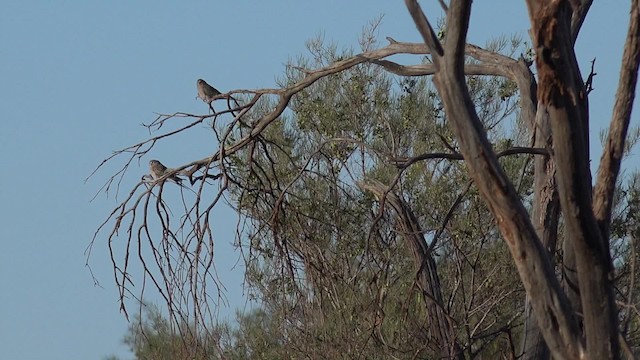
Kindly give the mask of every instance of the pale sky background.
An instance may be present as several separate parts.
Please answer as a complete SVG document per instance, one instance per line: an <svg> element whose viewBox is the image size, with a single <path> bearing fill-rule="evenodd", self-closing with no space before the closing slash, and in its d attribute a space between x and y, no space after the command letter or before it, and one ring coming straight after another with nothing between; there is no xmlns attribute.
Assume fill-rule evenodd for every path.
<svg viewBox="0 0 640 360"><path fill-rule="evenodd" d="M197 79L202 77L221 90L274 87L276 78L283 74L286 61L305 53L304 42L322 32L325 38L343 48L356 47L362 28L375 17L385 15L379 33L382 46L386 35L401 41L419 41L419 37L402 1L375 0L287 1L189 1L181 2L131 1L23 1L3 0L0 20L0 164L5 174L0 180L0 359L101 359L112 354L128 359L132 357L121 341L128 324L120 312L104 235L95 247L92 266L103 287L94 287L83 253L97 227L116 204L115 198L101 195L90 204L90 200L115 167L109 167L85 184L84 180L110 152L148 138L148 131L139 125L154 120L154 113L207 113L206 105L195 100ZM596 58L595 92L590 94L594 166L601 155L596 133L609 119L618 78L620 58L628 21L628 1L595 1L578 42L578 58L586 77L591 59ZM482 46L490 37L517 32L526 35L529 23L523 0L476 0L472 14L469 41ZM227 289L231 307L220 309L222 316L232 317L236 307L243 308L242 268L231 270L240 255L231 248L235 215L231 210L221 212L214 225L217 244L217 269ZM146 160L157 157L169 166L209 155L217 146L200 140L212 138L205 128L156 147L139 168L131 168L123 184L125 194L147 170ZM421 1L433 23L441 15L436 1ZM632 124L638 126L637 100Z"/></svg>

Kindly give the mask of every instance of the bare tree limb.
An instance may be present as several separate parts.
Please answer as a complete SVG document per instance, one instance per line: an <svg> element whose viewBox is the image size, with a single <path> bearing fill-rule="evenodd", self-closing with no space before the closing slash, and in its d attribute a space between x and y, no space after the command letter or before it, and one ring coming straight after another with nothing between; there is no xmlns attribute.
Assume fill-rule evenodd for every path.
<svg viewBox="0 0 640 360"><path fill-rule="evenodd" d="M572 318L572 312L555 276L553 269L547 255L538 238L527 214L514 189L498 163L475 111L464 82L464 51L466 34L471 5L471 1L452 1L447 16L447 30L444 53L444 60L435 75L434 81L442 99L451 125L459 141L460 147L471 175L493 214L504 238L510 249L528 295L543 293L532 298L532 304L545 339L555 357L578 358L584 353L578 329ZM415 22L426 43L430 41L426 35L430 33L420 21ZM415 20L425 16L414 12L420 11L418 7L409 5L413 1L407 1L409 10Z"/></svg>
<svg viewBox="0 0 640 360"><path fill-rule="evenodd" d="M619 173L625 146L625 142L630 121L638 76L638 69L640 61L640 5L638 0L632 0L631 5L629 26L622 59L621 71L608 136L600 162L593 200L594 213L599 225L600 231L605 239L609 239L609 229L616 181Z"/></svg>
<svg viewBox="0 0 640 360"><path fill-rule="evenodd" d="M403 234L414 254L414 263L417 270L416 276L420 287L425 297L432 332L438 339L437 344L441 346L440 351L444 357L458 359L465 359L461 346L456 339L451 320L445 310L437 267L435 260L432 253L433 248L426 243L421 226L407 203L385 185L377 181L369 180L365 181L358 181L357 185L364 190L372 192L383 204L385 200L394 210L402 225ZM460 202L456 201L454 205Z"/></svg>
<svg viewBox="0 0 640 360"><path fill-rule="evenodd" d="M571 0L572 4L572 8L573 12L571 20L571 34L574 44L589 10L594 0Z"/></svg>
<svg viewBox="0 0 640 360"><path fill-rule="evenodd" d="M608 241L601 236L592 207L592 188L589 164L589 132L588 101L574 51L574 39L572 35L571 18L574 13L568 2L561 1L543 4L539 1L529 0L528 4L536 53L536 61L539 77L538 97L549 113L553 135L554 158L557 168L556 176L568 237L565 241L565 248L569 249L565 256L575 254L576 268L579 286L588 356L597 359L617 358L619 349L617 337L617 312L612 291L613 268L610 257Z"/></svg>

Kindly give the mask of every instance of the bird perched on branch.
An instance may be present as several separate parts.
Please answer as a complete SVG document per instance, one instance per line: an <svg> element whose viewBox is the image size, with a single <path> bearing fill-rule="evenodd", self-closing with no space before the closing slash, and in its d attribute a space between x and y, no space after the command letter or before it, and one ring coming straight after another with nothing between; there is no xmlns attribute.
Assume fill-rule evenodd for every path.
<svg viewBox="0 0 640 360"><path fill-rule="evenodd" d="M214 97L222 93L207 83L204 79L198 79L197 82L198 94L198 98L202 99L206 103L210 104L213 100Z"/></svg>
<svg viewBox="0 0 640 360"><path fill-rule="evenodd" d="M169 169L165 166L158 160L150 160L149 162L150 170L150 174L154 181L156 181L163 177L168 171L174 171ZM172 181L180 185L181 185L183 179L180 178L175 174L168 177L167 179Z"/></svg>

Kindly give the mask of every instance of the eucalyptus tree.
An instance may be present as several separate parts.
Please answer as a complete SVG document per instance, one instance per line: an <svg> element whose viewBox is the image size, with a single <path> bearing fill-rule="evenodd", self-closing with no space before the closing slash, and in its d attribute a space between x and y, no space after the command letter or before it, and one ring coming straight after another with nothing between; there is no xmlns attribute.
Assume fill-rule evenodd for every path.
<svg viewBox="0 0 640 360"><path fill-rule="evenodd" d="M126 157L124 167L104 184L107 190L118 183L132 162L147 155L157 142L210 123L219 147L214 153L179 165L159 179L141 181L109 216L97 234L106 231L110 245L124 226L125 247L111 249L116 283L121 290L121 307L126 311L126 296L134 291L131 259L140 259L143 279L164 297L175 324L192 317L196 326L206 326L218 290L213 263L212 211L225 200L241 214L236 239L245 256L248 285L279 327L278 338L295 357L444 357L467 358L498 355L529 358L606 359L630 356L637 346L638 313L634 311L636 229L637 185L620 183L621 159L638 134L628 132L640 57L638 0L632 0L618 91L594 186L590 172L589 101L594 72L583 78L573 47L592 0L555 1L527 0L531 26L531 58L517 39L480 46L466 43L471 0L439 1L447 15L441 29L436 32L416 1L405 2L424 43L406 43L389 37L382 47L368 31L361 39L361 52L353 54L310 41L311 58L290 65L278 89L236 90L214 96L211 101L227 99L228 110L202 115L179 113L163 115L147 126L156 134L109 157ZM186 176L192 186L175 205L163 196L167 177ZM414 63L407 65L391 60L395 54L414 55Z"/></svg>

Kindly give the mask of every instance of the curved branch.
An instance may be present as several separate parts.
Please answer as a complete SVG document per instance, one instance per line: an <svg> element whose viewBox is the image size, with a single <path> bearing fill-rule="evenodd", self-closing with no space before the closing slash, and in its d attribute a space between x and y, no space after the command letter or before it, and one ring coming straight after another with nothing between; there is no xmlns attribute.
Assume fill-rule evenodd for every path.
<svg viewBox="0 0 640 360"><path fill-rule="evenodd" d="M408 158L395 158L391 160L399 167L403 169L408 167L415 163L423 160L432 159L464 160L463 154L458 153L427 153ZM512 147L495 154L497 158L505 156L520 154L527 154L549 156L549 150L542 148Z"/></svg>

